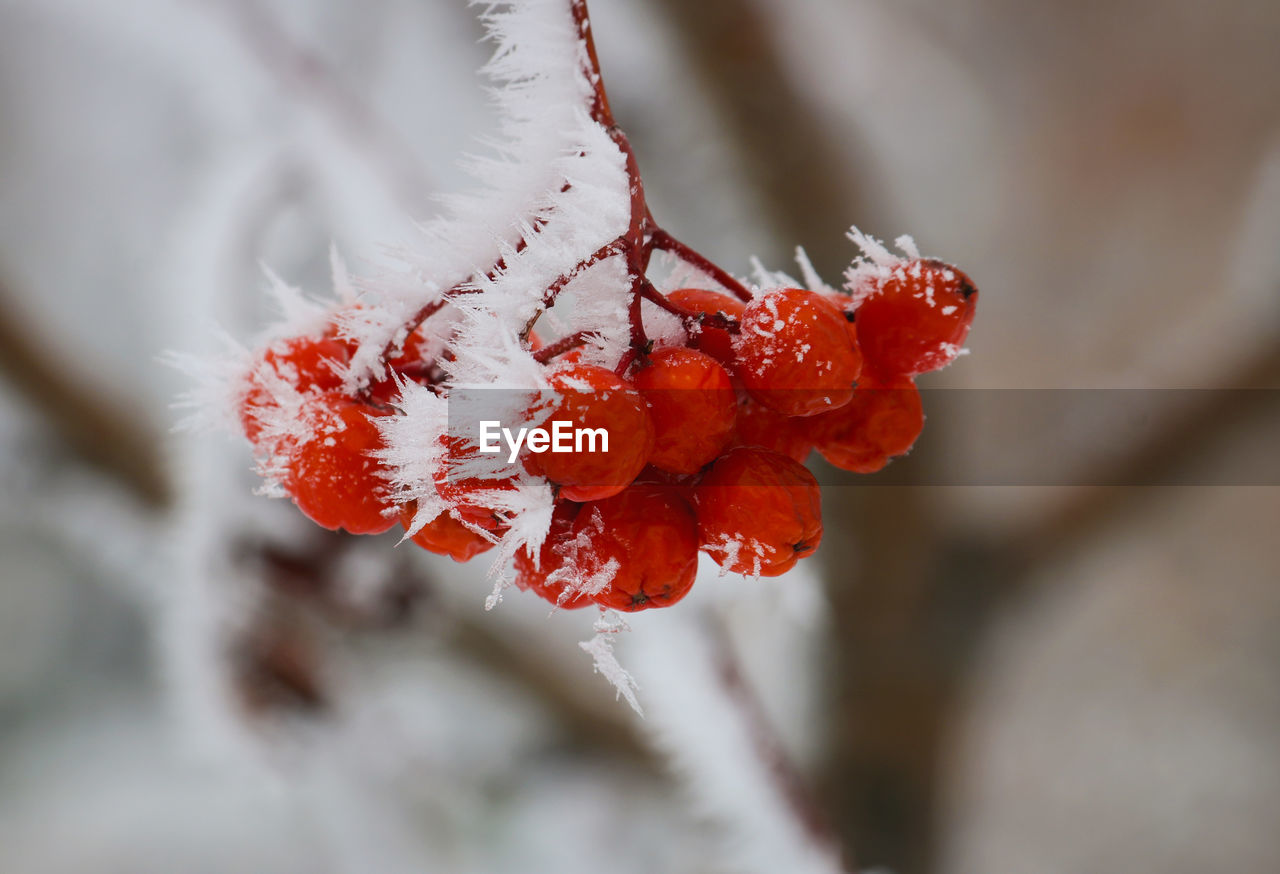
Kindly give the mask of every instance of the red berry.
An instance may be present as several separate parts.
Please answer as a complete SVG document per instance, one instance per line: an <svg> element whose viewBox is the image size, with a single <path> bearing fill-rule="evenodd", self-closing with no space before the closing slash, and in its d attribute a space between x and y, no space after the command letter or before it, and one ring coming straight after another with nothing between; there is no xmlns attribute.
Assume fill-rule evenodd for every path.
<svg viewBox="0 0 1280 874"><path fill-rule="evenodd" d="M573 524L581 505L565 500L555 502L549 531L536 556L526 546L516 552L514 565L516 573L515 583L519 589L531 591L550 603L566 609L576 609L593 604L590 596L568 589L565 584L575 580L576 569L575 564L578 545L574 539Z"/></svg>
<svg viewBox="0 0 1280 874"><path fill-rule="evenodd" d="M590 547L578 550L577 563L582 579L590 583L609 579L609 584L592 597L596 604L630 612L656 607L670 606L685 596L693 585L697 567L698 534L696 517L686 503L666 488L636 485L609 499L583 505L573 525L574 536L586 540Z"/></svg>
<svg viewBox="0 0 1280 874"><path fill-rule="evenodd" d="M978 293L976 288L964 273L940 261L929 259L902 262L856 309L858 339L867 360L878 372L890 375L912 376L944 367L958 355L974 317Z"/></svg>
<svg viewBox="0 0 1280 874"><path fill-rule="evenodd" d="M477 444L461 436L446 434L439 439L444 446L444 454L440 464L434 469L434 480L438 494L450 506L452 514L458 519L492 532L499 532L507 523L506 512L492 508L494 493L514 489L515 474L509 470L502 455L479 454Z"/></svg>
<svg viewBox="0 0 1280 874"><path fill-rule="evenodd" d="M822 534L819 486L811 473L789 457L758 448L737 448L726 454L711 467L694 492L701 548L728 571L755 576L778 576L793 567L798 561L816 550Z"/></svg>
<svg viewBox="0 0 1280 874"><path fill-rule="evenodd" d="M864 373L864 378L855 391L852 401L844 407L818 417L813 421L816 447L826 460L837 467L857 473L868 474L881 470L890 459L907 453L921 432L924 420L920 395L913 382L907 377L879 380Z"/></svg>
<svg viewBox="0 0 1280 874"><path fill-rule="evenodd" d="M413 381L423 385L429 385L431 363L426 358L427 340L420 330L409 335L398 354L387 362L383 372L383 376L373 381L368 388L368 396L372 402L391 407L398 400L400 389L393 374L402 380Z"/></svg>
<svg viewBox="0 0 1280 874"><path fill-rule="evenodd" d="M440 514L411 537L413 542L432 553L449 556L458 562L465 562L493 547L494 541L461 523L448 512ZM412 525L417 505L411 503L401 508L400 521L407 530Z"/></svg>
<svg viewBox="0 0 1280 874"><path fill-rule="evenodd" d="M861 356L849 333L844 315L819 294L799 289L781 289L758 297L748 305L741 320L742 328L735 347L738 358L737 372L749 392L763 404L790 416L814 415L835 409L848 402L861 369Z"/></svg>
<svg viewBox="0 0 1280 874"><path fill-rule="evenodd" d="M381 472L385 469L373 453L383 446L381 435L370 417L374 412L336 392L327 392L310 399L303 407L303 418L312 426L309 437L288 448L284 464L283 486L304 513L323 528L346 530L354 534L375 534L389 530L396 521Z"/></svg>
<svg viewBox="0 0 1280 874"><path fill-rule="evenodd" d="M341 387L342 381L336 370L349 360L349 351L346 345L332 336L318 337L293 337L273 343L259 358L247 376L238 409L242 429L250 442L257 444L263 429L262 417L276 407L275 389L282 382L300 393L333 391Z"/></svg>
<svg viewBox="0 0 1280 874"><path fill-rule="evenodd" d="M670 291L666 296L670 302L688 311L710 315L719 314L734 320L740 320L746 307L744 303L730 296L704 289L687 288ZM703 325L690 335L689 345L708 354L727 367L732 367L734 359L733 335L727 329Z"/></svg>
<svg viewBox="0 0 1280 874"><path fill-rule="evenodd" d="M582 363L582 359L585 352L585 347L578 346L563 353L555 358L557 365L562 366L572 364L576 365Z"/></svg>
<svg viewBox="0 0 1280 874"><path fill-rule="evenodd" d="M675 473L693 473L715 459L727 443L732 432L736 413L736 400L727 371L710 356L698 351L681 347L662 347L653 351L646 364L633 375L633 383L647 402L654 426L655 443L648 462L654 466Z"/></svg>
<svg viewBox="0 0 1280 874"><path fill-rule="evenodd" d="M815 443L811 436L813 419L806 417L790 417L761 404L749 395L744 395L738 406L733 446L754 446L770 450L789 457L802 464L807 460Z"/></svg>
<svg viewBox="0 0 1280 874"><path fill-rule="evenodd" d="M599 500L616 494L626 488L646 464L654 444L654 426L643 398L634 388L608 369L592 365L571 364L560 366L550 374L549 381L559 395L552 414L541 426L550 432L554 421L568 421L571 433L605 430L608 451L602 450L606 442L596 435L594 445L584 438L581 451L559 453L549 452L527 456L529 469L560 485L560 496L573 501Z"/></svg>

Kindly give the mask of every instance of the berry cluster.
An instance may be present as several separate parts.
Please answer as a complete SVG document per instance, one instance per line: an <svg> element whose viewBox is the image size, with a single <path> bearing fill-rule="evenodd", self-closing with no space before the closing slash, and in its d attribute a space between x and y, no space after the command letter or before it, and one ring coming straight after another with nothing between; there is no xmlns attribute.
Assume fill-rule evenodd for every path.
<svg viewBox="0 0 1280 874"><path fill-rule="evenodd" d="M399 395L411 388L449 397L449 340L431 336L425 319L385 358L382 376L344 391L356 343L340 334L337 319L320 334L277 341L258 356L238 392L241 427L270 472L303 512L323 527L378 534L401 522L418 546L463 562L494 547L513 527L515 512L494 497L531 481L545 483L553 507L545 539L514 548L515 584L563 608L597 605L628 611L672 605L692 588L700 549L727 571L754 576L778 576L815 551L822 536L819 485L803 464L813 449L839 468L868 474L910 449L924 422L914 376L946 365L957 355L973 317L977 292L964 274L936 260L898 259L863 273L850 295L785 288L753 294L735 283L730 294L686 287L663 294L644 281L644 299L680 319L684 331L678 340L633 346L613 369L581 360L592 336L578 333L544 346L530 330L524 336L526 351L543 369L547 397L530 404L529 419L607 432L609 439L571 453L520 452L518 462L497 474L474 473L478 443L451 433L438 434L431 506L444 508L422 520L418 501L392 491L384 447L386 419L403 414Z"/></svg>
<svg viewBox="0 0 1280 874"><path fill-rule="evenodd" d="M648 206L636 156L608 106L584 0L569 0L568 10L579 49L572 93L584 101L568 146L557 147L559 182L513 223L489 269L434 275L435 261L390 295L373 294L330 317L324 327L276 342L258 355L237 386L238 416L263 470L318 525L375 534L401 523L417 545L463 562L496 546L514 563L516 585L563 607L594 605L628 611L673 604L690 591L700 550L726 570L747 575L779 576L815 550L822 535L819 486L803 464L814 449L841 469L872 473L911 447L924 422L914 377L951 362L967 335L978 295L965 275L939 261L892 255L871 239L854 235L866 254L847 273L846 293L786 287L754 291L660 226ZM480 421L454 428L464 394L478 383L534 393L508 424L523 427L505 466L489 464ZM660 291L648 277L655 251L693 268L718 287ZM544 344L532 331L564 291L582 296L587 317ZM549 424L581 435L608 435L565 452L545 452ZM437 254L447 261L457 241L475 233L442 235ZM496 226L486 219L475 230L487 239ZM520 92L538 80L516 75Z"/></svg>

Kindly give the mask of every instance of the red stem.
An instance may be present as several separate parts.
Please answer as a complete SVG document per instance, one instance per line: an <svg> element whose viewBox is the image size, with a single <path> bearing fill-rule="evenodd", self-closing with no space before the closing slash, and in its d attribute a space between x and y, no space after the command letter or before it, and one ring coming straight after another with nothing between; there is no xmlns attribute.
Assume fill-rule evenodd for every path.
<svg viewBox="0 0 1280 874"><path fill-rule="evenodd" d="M545 364L556 357L583 345L593 338L599 338L598 332L590 330L583 330L563 338L533 353L533 358L541 364Z"/></svg>
<svg viewBox="0 0 1280 874"><path fill-rule="evenodd" d="M543 296L543 306L551 307L559 293L570 282L585 270L604 260L615 255L623 253L627 248L627 241L625 237L619 237L601 247L590 255L583 259L570 270L557 278L547 289Z"/></svg>
<svg viewBox="0 0 1280 874"><path fill-rule="evenodd" d="M592 120L604 127L625 158L630 192L630 221L625 233L592 253L553 281L542 294L543 309L553 306L557 295L579 274L609 257L625 254L631 287L628 308L630 347L619 363L616 371L623 374L637 357L646 355L651 345L644 327L642 301L646 299L682 318L687 327L696 324L723 328L736 333L739 323L721 314L708 315L689 312L670 303L645 278L653 249L668 251L697 268L745 302L752 298L750 291L720 267L658 227L647 204L637 159L627 138L615 122L603 82L586 0L568 0L583 55L581 72L592 90L588 107ZM455 297L478 291L471 277L419 309L405 326L410 334ZM596 331L579 331L536 352L534 358L543 363L586 342ZM507 267L505 258L499 258L483 276L492 279ZM527 339L542 311L530 318L520 337ZM548 217L539 215L532 222L533 234L547 225ZM521 238L514 248L517 254L526 248L529 240ZM396 347L389 343L381 358L388 361ZM570 189L567 181L560 191Z"/></svg>
<svg viewBox="0 0 1280 874"><path fill-rule="evenodd" d="M753 299L752 293L734 277L713 262L690 247L672 236L663 229L654 227L649 240L649 247L667 251L706 274L743 301L748 302Z"/></svg>
<svg viewBox="0 0 1280 874"><path fill-rule="evenodd" d="M570 0L570 5L579 40L586 53L582 71L592 89L593 95L589 109L592 119L606 128L612 128L615 124L603 82L597 52L594 42L586 0Z"/></svg>
<svg viewBox="0 0 1280 874"><path fill-rule="evenodd" d="M631 282L631 297L628 308L631 354L625 355L618 365L617 372L623 374L638 354L646 354L650 345L643 325L642 310L642 290L645 283L650 253L644 242L649 212L637 160L628 139L619 127L613 126L609 129L610 137L624 154L630 186L630 222L625 238L629 277Z"/></svg>
<svg viewBox="0 0 1280 874"><path fill-rule="evenodd" d="M479 289L475 287L471 277L446 291L438 298L420 308L406 323L406 337L414 332L420 325L446 305L452 299L461 295L477 293ZM482 274L487 279L492 280L507 267L505 257L499 257L492 267ZM531 224L535 234L547 225L547 219L543 216L536 216ZM389 360L396 347L396 343L389 343L384 349L380 357L383 362ZM522 237L516 244L514 252L518 254L528 247L528 240ZM568 188L567 182L562 191Z"/></svg>
<svg viewBox="0 0 1280 874"><path fill-rule="evenodd" d="M705 313L688 310L672 302L658 291L647 279L642 287L642 293L645 298L667 312L680 317L686 328L695 326L719 328L735 334L740 332L740 322L722 313Z"/></svg>
<svg viewBox="0 0 1280 874"><path fill-rule="evenodd" d="M592 266L627 250L627 239L621 235L583 259L568 272L562 274L548 286L542 297L542 306L526 323L520 334L521 341L527 341L536 323L544 311L554 306L556 299L565 286L584 271Z"/></svg>

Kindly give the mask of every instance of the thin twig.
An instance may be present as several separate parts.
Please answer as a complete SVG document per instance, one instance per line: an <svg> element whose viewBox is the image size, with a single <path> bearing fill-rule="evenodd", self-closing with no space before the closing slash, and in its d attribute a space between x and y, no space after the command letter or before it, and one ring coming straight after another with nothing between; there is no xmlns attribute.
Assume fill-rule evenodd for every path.
<svg viewBox="0 0 1280 874"><path fill-rule="evenodd" d="M709 259L663 230L657 228L650 234L649 244L651 248L668 252L702 272L743 301L748 302L754 299L751 291L729 273Z"/></svg>
<svg viewBox="0 0 1280 874"><path fill-rule="evenodd" d="M1180 472L1198 464L1225 431L1274 407L1276 392L1261 390L1280 388L1280 330L1270 340L1261 344L1258 352L1225 375L1214 389L1192 392L1186 406L1169 414L1162 425L1124 451L1094 479L1099 482L1152 484L1174 481ZM999 563L1008 567L1013 581L1020 585L1037 577L1040 571L1059 562L1064 554L1087 545L1099 531L1109 530L1115 519L1150 495L1150 489L1121 486L1097 486L1073 490L1069 498L995 546Z"/></svg>
<svg viewBox="0 0 1280 874"><path fill-rule="evenodd" d="M534 352L533 357L537 362L544 364L565 353L586 344L594 338L599 338L598 332L591 330L583 330L560 339Z"/></svg>
<svg viewBox="0 0 1280 874"><path fill-rule="evenodd" d="M799 823L815 843L830 850L838 845L835 834L824 810L784 747L758 696L745 677L723 619L710 616L706 623L718 676L731 703L744 724L759 759L766 767L780 795L784 799ZM845 860L849 868L857 870L851 852L846 851Z"/></svg>
<svg viewBox="0 0 1280 874"><path fill-rule="evenodd" d="M580 44L584 47L584 62L582 71L592 89L593 94L589 108L591 118L599 124L607 128L613 127L615 123L604 86L590 21L586 0L570 0L571 9Z"/></svg>
<svg viewBox="0 0 1280 874"><path fill-rule="evenodd" d="M13 297L0 279L0 374L4 375L82 459L111 477L153 510L167 509L173 498L172 486L158 461L163 457L158 436L141 424L138 417L129 415L131 406L127 398L110 398L99 385L91 385L69 365L69 360L53 356L54 344L45 341L32 321L19 316Z"/></svg>
<svg viewBox="0 0 1280 874"><path fill-rule="evenodd" d="M679 317L686 328L697 326L722 329L733 334L740 333L741 325L739 321L728 316L721 312L713 313L697 312L686 309L674 303L661 293L647 280L642 287L643 297L664 311Z"/></svg>
<svg viewBox="0 0 1280 874"><path fill-rule="evenodd" d="M339 75L317 54L297 44L261 4L252 0L203 0L228 14L235 34L252 56L288 90L322 112L337 131L365 155L371 167L382 176L387 189L411 215L425 206L434 187L423 169L421 159L369 104L348 88Z"/></svg>

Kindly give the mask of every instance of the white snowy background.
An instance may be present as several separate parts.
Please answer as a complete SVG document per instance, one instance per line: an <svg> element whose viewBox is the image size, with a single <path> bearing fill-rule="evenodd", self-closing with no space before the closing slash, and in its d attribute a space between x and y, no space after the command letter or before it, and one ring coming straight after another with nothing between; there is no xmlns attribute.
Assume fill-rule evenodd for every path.
<svg viewBox="0 0 1280 874"><path fill-rule="evenodd" d="M474 9L454 0L0 0L0 692L0 870L7 872L778 872L839 870L795 821L716 672L723 629L790 755L814 782L851 780L836 753L851 724L877 726L881 711L842 715L829 694L860 627L843 596L857 570L859 517L830 502L823 551L850 556L851 565L814 559L783 580L751 582L704 573L687 604L630 618L616 654L635 673L646 720L636 720L576 645L591 635L591 616L557 613L515 592L486 614L484 562L461 567L385 538L326 546L285 502L256 498L248 448L222 434L171 436L184 376L156 361L165 350L215 351L217 326L247 339L270 318L259 264L308 289L327 290L331 241L356 270L375 267L441 207L434 196L472 185L455 161L497 131L477 70L489 56ZM886 238L910 232L926 252L960 263L983 290L972 351L931 387L1217 387L1254 371L1274 388L1280 327L1280 9L1266 2L956 3L760 0L734 4L762 21L786 81L862 194L819 240L788 238L716 83L716 56L691 43L676 0L595 0L591 12L615 111L634 139L654 210L669 228L743 275L753 254L784 268L796 243L830 251L849 223ZM904 872L1269 871L1279 863L1280 737L1280 488L1166 486L1117 502L1091 534L1039 565L991 618L943 742L930 858L894 851L892 834L857 859ZM930 530L985 543L1070 505L1070 490L1039 488L926 488ZM948 404L958 419L926 425L951 445L920 449L944 465L976 464L991 451L1054 459L1054 435ZM325 555L323 596L298 596L264 584L263 548ZM1244 427L1207 441L1191 466L1275 454ZM750 120L767 133L784 109L763 103ZM838 789L829 812L847 834Z"/></svg>

